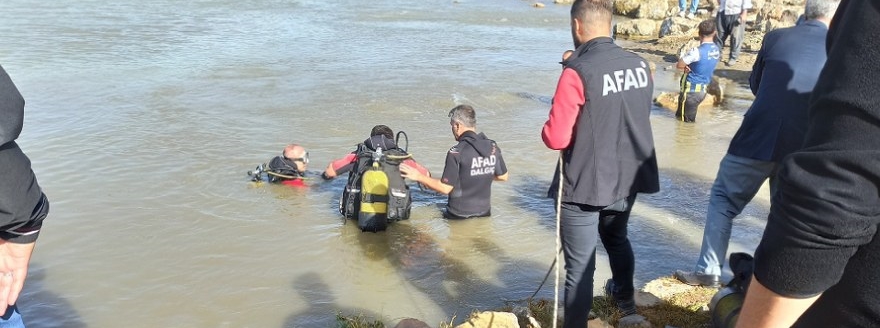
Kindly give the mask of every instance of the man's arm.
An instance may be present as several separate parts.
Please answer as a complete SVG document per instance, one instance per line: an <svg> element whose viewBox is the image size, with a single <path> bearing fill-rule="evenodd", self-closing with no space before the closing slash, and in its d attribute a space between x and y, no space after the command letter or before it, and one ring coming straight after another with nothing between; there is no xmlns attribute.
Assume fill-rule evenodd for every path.
<svg viewBox="0 0 880 328"><path fill-rule="evenodd" d="M569 146L574 131L574 127L579 114L582 107L585 103L583 84L577 73L573 69L565 68L559 80L549 115L549 118L543 126L542 137L545 144L548 148L556 150L563 149Z"/></svg>
<svg viewBox="0 0 880 328"><path fill-rule="evenodd" d="M356 153L350 153L344 157L336 160L332 161L325 170L321 176L325 179L332 179L336 177L340 174L346 173L352 169L357 158Z"/></svg>
<svg viewBox="0 0 880 328"><path fill-rule="evenodd" d="M737 328L760 328L791 327L799 317L803 313L815 302L821 294L812 297L804 298L789 298L775 293L764 286L753 276L749 285L743 307L738 317L737 324Z"/></svg>
<svg viewBox="0 0 880 328"><path fill-rule="evenodd" d="M689 49L685 54L680 57L676 65L677 68L685 71L685 73L689 73L691 70L689 65L700 60L700 52L698 47Z"/></svg>
<svg viewBox="0 0 880 328"><path fill-rule="evenodd" d="M432 190L448 195L453 190L453 186L444 183L437 179L424 174L414 167L410 166L403 162L400 166L401 177L415 181Z"/></svg>
<svg viewBox="0 0 880 328"><path fill-rule="evenodd" d="M500 149L501 148L494 144L495 150L496 159L495 170L495 174L494 181L507 181L509 177L508 171Z"/></svg>

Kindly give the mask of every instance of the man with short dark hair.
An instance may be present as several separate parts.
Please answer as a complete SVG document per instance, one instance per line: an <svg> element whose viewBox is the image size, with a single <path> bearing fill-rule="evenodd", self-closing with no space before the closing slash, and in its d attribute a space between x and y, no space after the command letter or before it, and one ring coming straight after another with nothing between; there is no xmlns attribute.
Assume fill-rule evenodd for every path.
<svg viewBox="0 0 880 328"><path fill-rule="evenodd" d="M392 129L385 125L376 125L371 129L370 138L366 139L362 144L373 150L380 147L386 150L399 148L394 139L394 133ZM352 170L357 162L357 149L343 157L332 161L323 172L322 177L326 180L333 179L341 174L347 173ZM425 174L431 174L425 168L412 159L406 159L404 162L416 168Z"/></svg>
<svg viewBox="0 0 880 328"><path fill-rule="evenodd" d="M710 20L705 20L698 25L699 35L701 43L698 47L693 48L686 52L679 60L677 64L677 69L683 69L686 74L682 77L676 118L684 122L694 122L700 103L704 100L716 66L720 58L720 51L713 40L716 33L714 22Z"/></svg>
<svg viewBox="0 0 880 328"><path fill-rule="evenodd" d="M701 250L694 271L676 271L673 276L690 285L718 286L728 247L733 220L753 198L768 177L772 196L776 191L776 176L777 167L784 157L800 148L807 129L808 100L826 61L825 44L827 29L839 1L835 0L806 0L806 22L793 27L775 30L766 34L750 75L750 87L756 98L745 116L741 126L732 139L727 153L722 160L710 194Z"/></svg>
<svg viewBox="0 0 880 328"><path fill-rule="evenodd" d="M470 105L459 105L452 109L449 113L451 127L453 136L458 143L447 152L445 167L441 179L432 178L421 173L406 164L401 165L401 172L404 177L420 183L435 191L448 195L448 202L445 214L447 218L458 219L491 216L491 185L493 181L506 181L508 177L507 169L500 150L494 140L489 139L482 133L476 133L476 123L475 110Z"/></svg>
<svg viewBox="0 0 880 328"><path fill-rule="evenodd" d="M548 195L559 202L560 231L566 270L565 287L564 328L582 328L586 326L593 299L593 282L597 239L600 238L608 254L613 278L606 282L606 292L616 303L619 310L625 315L635 314L634 287L634 255L627 234L627 224L637 193L652 193L659 190L659 179L650 120L653 86L649 65L643 58L616 45L611 37L612 0L576 0L571 9L571 30L575 48L574 54L563 62L564 68L559 80L548 119L543 128L542 137L547 148L560 150L561 163L557 168Z"/></svg>
<svg viewBox="0 0 880 328"><path fill-rule="evenodd" d="M0 327L20 328L25 326L16 305L28 272L28 267L40 230L49 210L49 203L46 196L41 190L31 166L31 162L15 141L22 130L25 101L5 70L0 66Z"/></svg>

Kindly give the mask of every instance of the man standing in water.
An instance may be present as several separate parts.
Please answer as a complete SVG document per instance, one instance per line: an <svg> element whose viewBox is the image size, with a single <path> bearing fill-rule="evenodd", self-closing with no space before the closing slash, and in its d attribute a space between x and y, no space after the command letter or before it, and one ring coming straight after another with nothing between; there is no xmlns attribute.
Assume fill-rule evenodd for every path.
<svg viewBox="0 0 880 328"><path fill-rule="evenodd" d="M24 100L7 73L0 66L0 169L0 224L0 314L0 327L24 327L21 316L15 305L27 275L28 266L43 220L49 211L49 203L42 191L31 168L31 162L15 142L22 129L24 114Z"/></svg>
<svg viewBox="0 0 880 328"><path fill-rule="evenodd" d="M403 163L400 168L403 177L418 182L435 191L448 195L448 201L445 217L453 219L462 219L474 217L491 216L491 185L493 181L506 181L508 177L507 169L500 150L494 140L489 139L482 133L476 133L476 120L474 108L468 105L459 105L452 109L449 114L452 133L458 144L452 147L447 153L445 166L441 179L432 178L421 173L416 169Z"/></svg>
<svg viewBox="0 0 880 328"><path fill-rule="evenodd" d="M701 250L694 271L675 271L674 276L685 284L714 287L718 286L731 235L732 221L752 199L766 180L770 179L771 194L775 194L777 167L784 157L800 148L807 129L807 112L810 96L826 61L825 42L829 24L838 4L839 0L807 0L805 7L806 21L797 26L775 30L765 35L762 47L757 56L750 78L750 87L756 97L737 132L732 139L727 153L722 160L710 194Z"/></svg>
<svg viewBox="0 0 880 328"><path fill-rule="evenodd" d="M710 20L705 20L698 25L700 45L687 51L678 61L677 68L685 71L682 78L677 111L675 115L677 119L683 122L694 122L700 103L704 100L715 69L720 57L720 51L713 40L716 33L714 22Z"/></svg>
<svg viewBox="0 0 880 328"><path fill-rule="evenodd" d="M619 310L625 315L635 314L633 277L634 271L634 256L627 234L627 224L637 193L651 193L659 191L659 180L650 119L653 85L648 63L642 58L617 46L611 38L612 0L576 0L571 8L571 30L575 48L574 54L564 62L564 69L558 83L548 120L544 125L542 135L546 147L560 151L561 159L548 195L561 203L559 214L566 272L564 318L564 328L585 328L592 303L597 231L608 254L613 278L606 283L606 291L616 302Z"/></svg>

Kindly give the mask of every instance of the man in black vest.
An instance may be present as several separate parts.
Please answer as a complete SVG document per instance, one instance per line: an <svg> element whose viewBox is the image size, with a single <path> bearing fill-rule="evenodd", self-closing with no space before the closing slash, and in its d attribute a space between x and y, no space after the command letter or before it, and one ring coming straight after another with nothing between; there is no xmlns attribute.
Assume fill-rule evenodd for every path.
<svg viewBox="0 0 880 328"><path fill-rule="evenodd" d="M459 142L447 152L444 170L440 179L430 177L420 173L405 163L399 167L403 176L419 183L435 191L448 195L448 202L445 217L453 219L463 219L475 217L491 216L491 186L493 181L506 181L508 177L507 169L500 149L494 141L488 138L482 133L476 133L476 120L474 108L468 105L458 105L449 112L452 135Z"/></svg>
<svg viewBox="0 0 880 328"><path fill-rule="evenodd" d="M653 84L648 63L642 58L617 46L611 38L612 0L578 0L571 7L571 29L575 47L574 54L563 62L564 69L559 81L548 119L543 128L542 136L547 147L561 151L561 167L557 167L549 195L561 202L560 213L561 236L566 266L564 327L585 327L592 304L597 231L608 253L613 278L606 285L606 289L624 315L635 314L633 277L634 257L627 235L627 223L637 192L652 193L660 189L650 118ZM560 193L559 180L563 182Z"/></svg>

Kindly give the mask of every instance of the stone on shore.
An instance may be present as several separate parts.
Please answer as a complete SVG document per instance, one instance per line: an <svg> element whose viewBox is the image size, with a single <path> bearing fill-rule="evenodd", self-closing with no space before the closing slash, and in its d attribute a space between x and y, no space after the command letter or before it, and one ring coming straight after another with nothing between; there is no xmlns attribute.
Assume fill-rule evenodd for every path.
<svg viewBox="0 0 880 328"><path fill-rule="evenodd" d="M651 324L646 318L642 316L637 314L633 314L619 319L617 327L620 328L652 328Z"/></svg>
<svg viewBox="0 0 880 328"><path fill-rule="evenodd" d="M422 321L412 318L406 318L397 323L394 328L431 328L428 324Z"/></svg>
<svg viewBox="0 0 880 328"><path fill-rule="evenodd" d="M657 20L661 20L666 18L668 12L670 7L668 0L644 0L639 7L636 13L636 18L640 18Z"/></svg>
<svg viewBox="0 0 880 328"><path fill-rule="evenodd" d="M615 0L613 10L614 14L626 16L634 18L642 2L641 0Z"/></svg>
<svg viewBox="0 0 880 328"><path fill-rule="evenodd" d="M648 19L635 19L628 21L620 22L615 25L614 33L617 35L631 37L643 37L656 36L658 27L656 21Z"/></svg>
<svg viewBox="0 0 880 328"><path fill-rule="evenodd" d="M473 314L471 316L466 322L454 327L457 328L520 328L518 320L515 314L507 312L494 312L486 311Z"/></svg>

